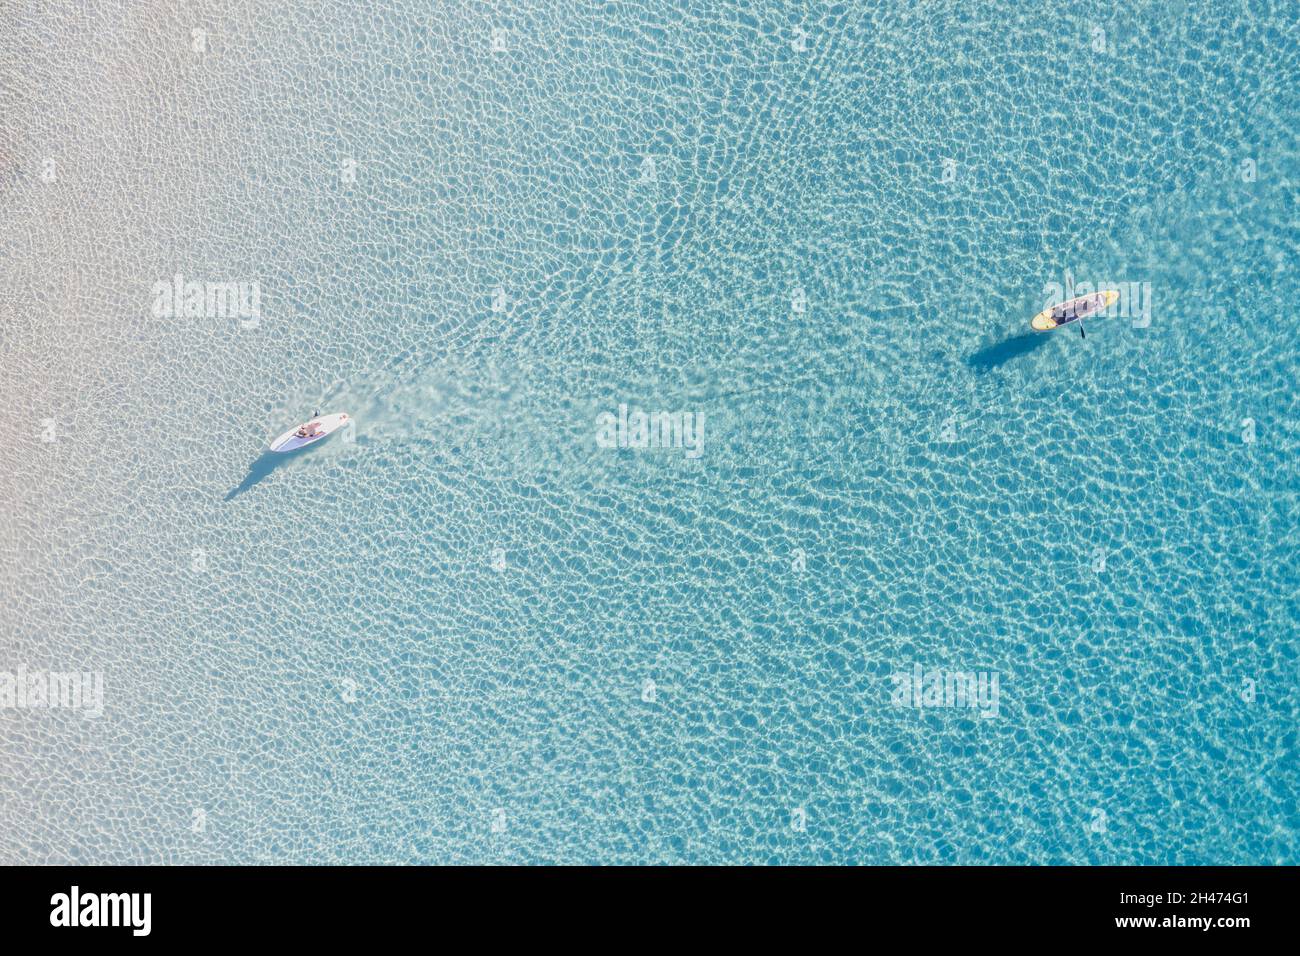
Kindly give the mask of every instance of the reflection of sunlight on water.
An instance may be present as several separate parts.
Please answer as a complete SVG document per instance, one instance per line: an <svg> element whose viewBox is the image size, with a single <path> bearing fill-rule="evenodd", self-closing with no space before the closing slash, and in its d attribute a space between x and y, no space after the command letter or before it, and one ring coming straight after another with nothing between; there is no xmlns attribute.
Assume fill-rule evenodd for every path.
<svg viewBox="0 0 1300 956"><path fill-rule="evenodd" d="M433 435L445 435L451 431L472 431L506 414L515 389L497 370L475 370L440 368L419 376L419 369L382 373L357 382L337 386L320 404L334 411L347 411L354 417L356 439L362 443L428 440Z"/></svg>
<svg viewBox="0 0 1300 956"><path fill-rule="evenodd" d="M479 446L492 448L496 454L527 451L527 458L544 458L546 449L533 447L527 439L539 436L553 440L569 423L587 421L589 408L553 408L563 421L557 422L539 415L536 408L518 408L524 381L512 381L498 369L450 369L444 366L431 373L408 367L403 370L390 369L346 383L337 381L312 394L298 394L270 417L266 442L292 424L295 417L306 420L316 408L322 415L346 411L353 417L352 435L335 434L325 441L293 453L279 454L265 450L252 462L241 483L226 494L224 501L232 500L269 478L275 472L296 467L308 461L324 466L346 453L351 445L395 446L432 443L457 457ZM978 373L987 373L1043 347L1051 336L1027 332L986 346L967 356L966 363ZM797 378L725 396L800 384Z"/></svg>

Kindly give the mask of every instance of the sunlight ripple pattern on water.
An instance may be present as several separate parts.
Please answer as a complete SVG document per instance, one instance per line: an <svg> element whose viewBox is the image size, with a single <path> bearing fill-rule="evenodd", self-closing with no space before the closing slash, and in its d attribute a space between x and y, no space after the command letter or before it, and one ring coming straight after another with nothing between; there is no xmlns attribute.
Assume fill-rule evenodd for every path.
<svg viewBox="0 0 1300 956"><path fill-rule="evenodd" d="M0 44L0 62L21 63L0 128L5 437L2 447L0 666L103 671L105 716L15 708L0 713L0 738L15 770L0 786L3 862L431 862L1298 863L1296 271L1297 51L1293 21L1270 4L965 3L598 5L532 0L526 4L329 4L303 12L250 2L114 17L107 2L71 18L27 10ZM1148 286L1151 311L1036 337L1027 322L1065 284ZM597 418L620 407L703 415L701 452L598 447ZM153 284L185 278L260 284L259 320L153 314ZM897 678L915 670L997 675L996 709L897 706ZM265 456L266 441L317 408L353 413L357 430L282 461Z"/></svg>

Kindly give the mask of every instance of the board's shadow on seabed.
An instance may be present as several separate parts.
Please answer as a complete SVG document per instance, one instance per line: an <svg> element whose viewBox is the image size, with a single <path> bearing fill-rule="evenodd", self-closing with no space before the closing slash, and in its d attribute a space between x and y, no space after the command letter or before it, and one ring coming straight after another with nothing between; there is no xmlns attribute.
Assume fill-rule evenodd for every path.
<svg viewBox="0 0 1300 956"><path fill-rule="evenodd" d="M325 442L320 442L287 454L265 450L250 466L248 472L239 485L226 494L223 500L228 502L247 491L268 477L272 472L293 462L300 462L309 457L318 453L326 446ZM370 444L370 440L366 438L357 438L356 444Z"/></svg>
<svg viewBox="0 0 1300 956"><path fill-rule="evenodd" d="M270 451L266 451L251 464L247 474L238 486L228 492L223 501L229 501L242 494L266 478L278 467L288 460L288 456Z"/></svg>
<svg viewBox="0 0 1300 956"><path fill-rule="evenodd" d="M1045 344L1049 337L1045 334L1027 333L982 348L967 357L967 364L978 372L987 372L998 368L1011 360L1028 354Z"/></svg>

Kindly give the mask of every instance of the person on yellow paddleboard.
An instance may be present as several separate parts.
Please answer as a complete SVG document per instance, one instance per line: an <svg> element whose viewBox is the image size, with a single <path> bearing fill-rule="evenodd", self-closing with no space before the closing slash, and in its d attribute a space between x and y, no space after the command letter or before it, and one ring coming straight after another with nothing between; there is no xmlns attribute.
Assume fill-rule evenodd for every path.
<svg viewBox="0 0 1300 956"><path fill-rule="evenodd" d="M1119 299L1119 291L1107 290L1072 298L1068 301L1052 306L1035 316L1030 325L1036 331L1049 331L1071 323L1078 322L1081 336L1086 337L1082 320L1103 312Z"/></svg>

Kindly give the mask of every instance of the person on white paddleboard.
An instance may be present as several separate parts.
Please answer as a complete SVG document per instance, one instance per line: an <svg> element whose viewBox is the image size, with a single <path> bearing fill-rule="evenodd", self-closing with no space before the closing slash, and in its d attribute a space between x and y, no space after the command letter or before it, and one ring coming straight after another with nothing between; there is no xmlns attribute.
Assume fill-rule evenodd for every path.
<svg viewBox="0 0 1300 956"><path fill-rule="evenodd" d="M321 432L323 428L322 424L318 421L312 421L301 425L297 432L298 437L303 438L310 438L315 436Z"/></svg>

